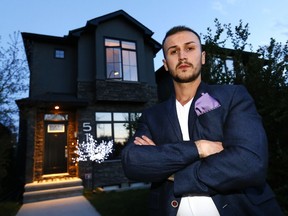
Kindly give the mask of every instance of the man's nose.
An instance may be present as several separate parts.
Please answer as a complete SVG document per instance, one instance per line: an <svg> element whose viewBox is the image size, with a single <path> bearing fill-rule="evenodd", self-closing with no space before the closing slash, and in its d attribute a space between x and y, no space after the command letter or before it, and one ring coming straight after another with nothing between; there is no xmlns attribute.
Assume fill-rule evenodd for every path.
<svg viewBox="0 0 288 216"><path fill-rule="evenodd" d="M178 59L179 57L179 61L187 59L187 52L186 54L185 50L180 50L179 52Z"/></svg>

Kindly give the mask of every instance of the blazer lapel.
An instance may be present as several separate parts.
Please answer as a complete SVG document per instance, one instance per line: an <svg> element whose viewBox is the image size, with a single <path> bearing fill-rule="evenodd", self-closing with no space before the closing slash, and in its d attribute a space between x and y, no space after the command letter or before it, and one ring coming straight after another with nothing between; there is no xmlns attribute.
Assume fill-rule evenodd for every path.
<svg viewBox="0 0 288 216"><path fill-rule="evenodd" d="M178 119L176 108L176 100L175 95L171 97L170 98L167 102L167 106L166 114L171 126L175 132L177 139L182 141L184 139L183 138L180 125ZM196 100L200 97L202 93L206 92L207 88L205 87L207 86L205 83L201 82L196 92L196 94L193 100L190 108L189 115L188 123L190 140L193 140L193 128L195 124L195 122L197 118L196 112L194 110L194 105Z"/></svg>
<svg viewBox="0 0 288 216"><path fill-rule="evenodd" d="M175 132L176 136L178 140L183 140L181 129L178 119L176 108L176 99L175 97L171 97L167 102L168 102L166 113L168 119L171 125L171 127Z"/></svg>
<svg viewBox="0 0 288 216"><path fill-rule="evenodd" d="M206 87L207 85L205 83L201 82L197 90L194 98L191 105L189 112L189 117L188 121L189 133L190 140L193 140L193 127L195 126L195 122L197 118L197 117L196 113L194 109L195 105L195 101L203 94L201 93L205 93L207 89Z"/></svg>

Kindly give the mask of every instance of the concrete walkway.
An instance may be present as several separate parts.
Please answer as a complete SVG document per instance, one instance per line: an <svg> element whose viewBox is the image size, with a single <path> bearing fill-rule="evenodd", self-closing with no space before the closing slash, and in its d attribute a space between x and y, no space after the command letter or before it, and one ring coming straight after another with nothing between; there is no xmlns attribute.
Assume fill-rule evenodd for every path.
<svg viewBox="0 0 288 216"><path fill-rule="evenodd" d="M84 196L76 196L72 197L55 199L37 202L27 203L22 205L16 216L101 216Z"/></svg>

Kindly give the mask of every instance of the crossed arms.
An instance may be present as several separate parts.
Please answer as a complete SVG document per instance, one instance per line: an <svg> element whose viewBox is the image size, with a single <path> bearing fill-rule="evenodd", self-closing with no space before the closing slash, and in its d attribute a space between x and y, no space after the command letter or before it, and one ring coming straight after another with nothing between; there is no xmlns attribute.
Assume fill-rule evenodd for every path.
<svg viewBox="0 0 288 216"><path fill-rule="evenodd" d="M226 121L223 133L223 139L217 142L201 139L194 141L183 141L159 143L159 134L160 130L152 134L154 130L151 119L157 115L150 117L145 114L141 120L137 131L134 138L123 151L122 160L124 170L128 178L142 181L159 182L165 181L172 175L174 175L174 191L176 195L194 194L213 195L219 193L229 193L264 184L266 175L267 161L267 141L260 117L256 112L252 100L242 91L238 89L235 93L233 110L231 109ZM170 136L170 131L168 131L166 136Z"/></svg>

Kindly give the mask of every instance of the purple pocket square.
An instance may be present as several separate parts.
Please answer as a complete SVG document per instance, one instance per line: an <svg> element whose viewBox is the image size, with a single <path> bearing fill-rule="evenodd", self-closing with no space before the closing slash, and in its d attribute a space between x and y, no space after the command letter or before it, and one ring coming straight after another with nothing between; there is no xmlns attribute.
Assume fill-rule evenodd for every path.
<svg viewBox="0 0 288 216"><path fill-rule="evenodd" d="M219 102L208 94L209 93L202 93L202 96L198 99L196 100L195 105L195 109L197 116L199 116L210 111L215 109L221 106Z"/></svg>

